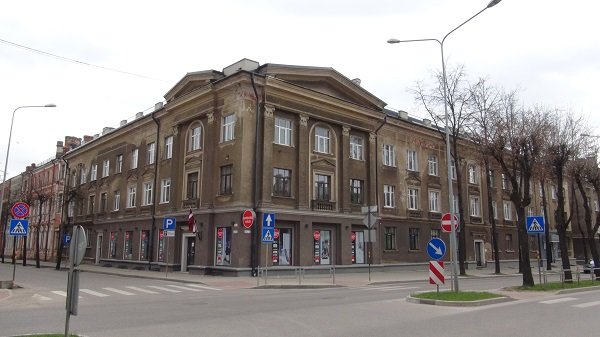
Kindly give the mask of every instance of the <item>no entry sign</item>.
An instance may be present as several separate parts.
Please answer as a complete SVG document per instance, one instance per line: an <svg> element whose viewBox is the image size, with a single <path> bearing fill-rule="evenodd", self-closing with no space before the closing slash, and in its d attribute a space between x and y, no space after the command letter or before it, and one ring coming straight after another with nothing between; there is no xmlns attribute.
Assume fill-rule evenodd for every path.
<svg viewBox="0 0 600 337"><path fill-rule="evenodd" d="M441 222L441 226L443 231L448 233L452 231L451 213L445 213L442 217ZM455 231L457 231L459 222L458 223L458 218L455 213L454 218L454 227Z"/></svg>

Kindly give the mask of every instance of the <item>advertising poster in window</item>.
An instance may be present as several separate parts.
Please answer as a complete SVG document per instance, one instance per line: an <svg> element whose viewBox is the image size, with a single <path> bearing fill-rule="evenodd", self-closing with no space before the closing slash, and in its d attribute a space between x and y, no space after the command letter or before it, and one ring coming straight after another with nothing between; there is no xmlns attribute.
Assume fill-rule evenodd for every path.
<svg viewBox="0 0 600 337"><path fill-rule="evenodd" d="M322 231L321 230L320 241L320 248L321 264L325 265L329 265L331 262L330 263L331 245L331 231L326 230Z"/></svg>
<svg viewBox="0 0 600 337"><path fill-rule="evenodd" d="M159 230L158 250L158 261L164 261L164 243L165 235L164 237L164 232L161 228L161 230Z"/></svg>
<svg viewBox="0 0 600 337"><path fill-rule="evenodd" d="M125 232L124 245L124 252L123 254L125 259L131 260L132 258L132 246L133 232L131 231L127 231Z"/></svg>
<svg viewBox="0 0 600 337"><path fill-rule="evenodd" d="M118 236L116 232L111 232L110 234L109 247L110 257L112 258L116 258L116 244L117 236Z"/></svg>
<svg viewBox="0 0 600 337"><path fill-rule="evenodd" d="M280 234L280 229L276 228L274 230L274 241L272 244L272 261L273 265L275 265L279 264L279 248L278 250Z"/></svg>
<svg viewBox="0 0 600 337"><path fill-rule="evenodd" d="M231 261L231 228L227 227L217 227L216 250L216 265L230 265Z"/></svg>
<svg viewBox="0 0 600 337"><path fill-rule="evenodd" d="M364 231L353 231L351 235L352 243L352 263L359 264L365 264L365 252Z"/></svg>
<svg viewBox="0 0 600 337"><path fill-rule="evenodd" d="M320 264L320 231L316 230L313 234L314 242L314 261L316 264Z"/></svg>
<svg viewBox="0 0 600 337"><path fill-rule="evenodd" d="M287 228L285 229L281 229L279 240L279 246L280 252L279 261L279 265L289 265L292 263L291 230L292 229Z"/></svg>
<svg viewBox="0 0 600 337"><path fill-rule="evenodd" d="M140 260L147 260L148 256L147 255L149 231L145 230L144 229L141 233L140 244Z"/></svg>

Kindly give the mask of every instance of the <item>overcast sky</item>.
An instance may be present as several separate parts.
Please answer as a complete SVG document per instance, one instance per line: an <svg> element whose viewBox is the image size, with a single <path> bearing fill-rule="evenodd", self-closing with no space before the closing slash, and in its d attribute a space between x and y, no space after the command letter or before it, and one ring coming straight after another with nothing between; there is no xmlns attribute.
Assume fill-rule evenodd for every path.
<svg viewBox="0 0 600 337"><path fill-rule="evenodd" d="M103 126L117 126L119 122L151 107L188 72L211 69L220 70L244 57L264 63L332 67L350 79L360 78L364 88L387 103L390 108L401 109L416 117L426 116L407 90L418 81L431 81L431 74L441 63L438 44L425 42L390 45L385 42L390 38L406 39L439 38L486 6L488 0L320 0L118 1L23 1L4 2L0 14L0 40L0 57L0 171L4 166L11 115L15 108L24 105L56 104L57 108L29 108L16 111L7 176L19 175L29 163L39 163L53 156L56 142L67 135L79 137L101 133ZM598 95L600 72L600 2L591 0L504 0L452 34L445 42L445 52L449 65L463 64L470 78L487 77L492 84L508 89L518 88L524 105L539 104L571 111L586 118L595 133L600 134L600 102L593 96ZM69 62L9 44L14 43L92 65ZM141 75L135 76L104 69L100 67Z"/></svg>

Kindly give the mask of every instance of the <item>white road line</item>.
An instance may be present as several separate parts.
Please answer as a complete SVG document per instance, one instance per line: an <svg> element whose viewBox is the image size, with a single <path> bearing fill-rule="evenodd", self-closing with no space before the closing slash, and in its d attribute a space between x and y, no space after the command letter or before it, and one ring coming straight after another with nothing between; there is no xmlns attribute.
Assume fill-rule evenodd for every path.
<svg viewBox="0 0 600 337"><path fill-rule="evenodd" d="M181 291L158 286L148 286L148 287L159 290L174 293L180 293Z"/></svg>
<svg viewBox="0 0 600 337"><path fill-rule="evenodd" d="M133 286L127 286L126 288L137 291L150 294L158 294L160 293L149 290Z"/></svg>
<svg viewBox="0 0 600 337"><path fill-rule="evenodd" d="M368 290L378 290L382 291L397 290L412 289L416 289L420 287L413 287L395 286L386 286L380 287L376 286L372 286L372 287L363 288L363 289Z"/></svg>
<svg viewBox="0 0 600 337"><path fill-rule="evenodd" d="M167 286L179 289L191 291L196 292L200 292L204 291L204 290L192 288L183 286L175 285L169 285Z"/></svg>
<svg viewBox="0 0 600 337"><path fill-rule="evenodd" d="M203 285L193 284L185 284L188 286L203 289L210 290L214 290L218 291L222 290L222 289L211 287Z"/></svg>
<svg viewBox="0 0 600 337"><path fill-rule="evenodd" d="M32 297L39 300L48 301L52 300L51 298L37 294L34 294Z"/></svg>
<svg viewBox="0 0 600 337"><path fill-rule="evenodd" d="M98 292L88 289L80 289L80 292L83 292L92 295L100 297L106 297L111 296L106 294Z"/></svg>
<svg viewBox="0 0 600 337"><path fill-rule="evenodd" d="M600 305L600 301L593 301L595 302L590 302L574 305L573 306L573 307L580 308L586 308L594 306L596 306Z"/></svg>
<svg viewBox="0 0 600 337"><path fill-rule="evenodd" d="M577 298L569 297L563 297L565 298L561 298L552 300L548 300L539 302L539 303L544 304L552 304L566 302L570 301L577 300Z"/></svg>
<svg viewBox="0 0 600 337"><path fill-rule="evenodd" d="M50 291L53 293L57 295L59 295L65 297L67 296L67 293L64 291Z"/></svg>
<svg viewBox="0 0 600 337"><path fill-rule="evenodd" d="M129 292L113 288L102 288L108 291L114 292L120 294L129 296L134 295L136 294Z"/></svg>

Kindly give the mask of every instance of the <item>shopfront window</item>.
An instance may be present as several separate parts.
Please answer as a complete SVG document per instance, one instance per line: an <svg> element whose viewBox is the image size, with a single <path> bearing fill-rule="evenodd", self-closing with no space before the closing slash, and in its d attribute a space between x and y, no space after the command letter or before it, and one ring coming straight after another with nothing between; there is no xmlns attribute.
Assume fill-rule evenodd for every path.
<svg viewBox="0 0 600 337"><path fill-rule="evenodd" d="M110 232L109 247L109 257L111 258L115 258L117 257L116 252L116 244L118 237L118 233L116 232Z"/></svg>
<svg viewBox="0 0 600 337"><path fill-rule="evenodd" d="M274 241L272 245L272 259L273 265L292 265L292 228L275 228L274 235Z"/></svg>
<svg viewBox="0 0 600 337"><path fill-rule="evenodd" d="M217 227L216 250L216 265L231 265L231 227Z"/></svg>
<svg viewBox="0 0 600 337"><path fill-rule="evenodd" d="M141 230L140 245L140 260L147 260L148 258L148 247L149 239L148 241L149 235L149 231L147 230L143 230L142 232Z"/></svg>
<svg viewBox="0 0 600 337"><path fill-rule="evenodd" d="M365 250L364 231L352 231L351 237L352 243L352 264L365 264Z"/></svg>
<svg viewBox="0 0 600 337"><path fill-rule="evenodd" d="M331 264L331 231L327 230L315 230L313 234L314 242L314 260L315 264L327 265Z"/></svg>
<svg viewBox="0 0 600 337"><path fill-rule="evenodd" d="M131 260L132 258L132 253L133 231L126 231L125 234L124 241L124 245L123 258L127 260Z"/></svg>
<svg viewBox="0 0 600 337"><path fill-rule="evenodd" d="M158 244L157 261L165 262L164 261L164 248L165 244L164 242L166 238L164 234L164 231L161 229L158 234L159 236Z"/></svg>

